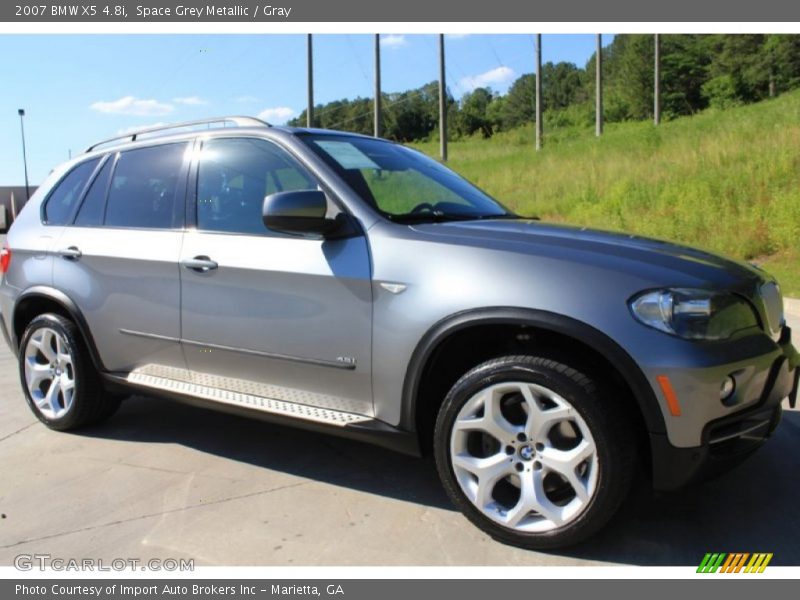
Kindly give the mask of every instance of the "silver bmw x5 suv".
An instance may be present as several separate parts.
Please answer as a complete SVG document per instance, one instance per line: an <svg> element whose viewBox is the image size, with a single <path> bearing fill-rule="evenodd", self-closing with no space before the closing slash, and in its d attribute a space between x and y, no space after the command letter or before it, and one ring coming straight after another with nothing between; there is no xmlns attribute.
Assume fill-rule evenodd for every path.
<svg viewBox="0 0 800 600"><path fill-rule="evenodd" d="M551 225L517 215L436 161L396 143L341 132L275 127L245 116L194 123L142 131L103 142L55 170L37 191L10 230L0 263L0 326L18 361L23 393L34 414L49 428L66 431L110 418L125 395L145 393L363 440L412 454L433 453L447 495L473 523L500 541L530 548L551 548L576 543L604 526L628 494L634 476L643 472L656 490L672 490L735 463L761 445L779 423L783 398L795 402L799 369L776 280L758 269L695 249L639 237Z"/></svg>

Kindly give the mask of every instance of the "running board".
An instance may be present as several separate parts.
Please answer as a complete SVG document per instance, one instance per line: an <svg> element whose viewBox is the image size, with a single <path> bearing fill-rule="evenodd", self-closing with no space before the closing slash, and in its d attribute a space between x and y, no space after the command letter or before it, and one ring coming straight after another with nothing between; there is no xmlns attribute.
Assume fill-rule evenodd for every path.
<svg viewBox="0 0 800 600"><path fill-rule="evenodd" d="M132 372L126 375L110 373L104 373L105 380L115 388L133 389L145 393L152 391L154 395L202 407L243 416L364 441L412 456L422 456L417 433L402 430L370 417L333 409L316 407L238 392L204 386L190 382L160 377L139 372Z"/></svg>
<svg viewBox="0 0 800 600"><path fill-rule="evenodd" d="M362 423L373 420L369 417L346 412L322 408L216 388L209 387L193 383L164 378L138 372L133 372L126 377L129 383L167 392L177 393L221 403L248 408L295 419L301 419L338 427L343 427L347 425Z"/></svg>

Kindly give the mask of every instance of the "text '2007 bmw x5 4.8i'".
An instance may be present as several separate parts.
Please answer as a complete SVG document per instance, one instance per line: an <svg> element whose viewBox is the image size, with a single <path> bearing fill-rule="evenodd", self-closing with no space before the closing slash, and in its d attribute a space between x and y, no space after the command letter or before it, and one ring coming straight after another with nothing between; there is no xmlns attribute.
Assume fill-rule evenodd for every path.
<svg viewBox="0 0 800 600"><path fill-rule="evenodd" d="M99 422L113 414L124 391L144 392L365 440L412 454L433 451L446 493L473 523L498 540L531 548L550 548L578 542L601 528L621 505L636 472L643 469L656 489L674 489L737 461L757 448L779 424L782 399L796 396L798 368L776 281L758 269L694 249L637 237L545 224L516 215L433 159L391 142L339 132L273 127L247 117L210 121L203 130L148 130L98 144L53 172L14 222L3 250L0 307L3 333L17 356L24 395L36 416L52 429L65 430Z"/></svg>

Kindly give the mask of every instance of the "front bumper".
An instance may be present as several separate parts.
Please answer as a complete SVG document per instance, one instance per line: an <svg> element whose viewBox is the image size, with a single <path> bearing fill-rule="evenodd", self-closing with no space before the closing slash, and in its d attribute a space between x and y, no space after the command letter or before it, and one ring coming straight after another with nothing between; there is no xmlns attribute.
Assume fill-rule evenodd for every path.
<svg viewBox="0 0 800 600"><path fill-rule="evenodd" d="M781 353L772 363L766 375L764 384L757 402L745 409L708 422L703 428L700 445L691 447L677 447L670 442L666 434L650 433L652 455L653 487L657 490L673 490L718 474L738 464L762 445L777 427L781 417L783 399L788 397L791 407L795 405L797 396L800 356L791 343L791 331L786 327L780 343Z"/></svg>

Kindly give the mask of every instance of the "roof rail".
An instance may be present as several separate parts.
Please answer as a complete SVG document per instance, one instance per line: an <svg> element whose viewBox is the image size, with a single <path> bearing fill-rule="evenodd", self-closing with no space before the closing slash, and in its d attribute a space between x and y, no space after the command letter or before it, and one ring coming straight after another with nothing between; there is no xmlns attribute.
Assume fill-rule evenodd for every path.
<svg viewBox="0 0 800 600"><path fill-rule="evenodd" d="M155 133L204 125L221 124L224 128L226 123L232 123L237 127L246 127L250 126L261 127L270 127L270 124L258 118L246 116L228 116L214 118L183 122L172 124L151 127L133 131L98 142L88 147L85 152L90 152L102 146L116 142L129 141L135 141L141 136Z"/></svg>

